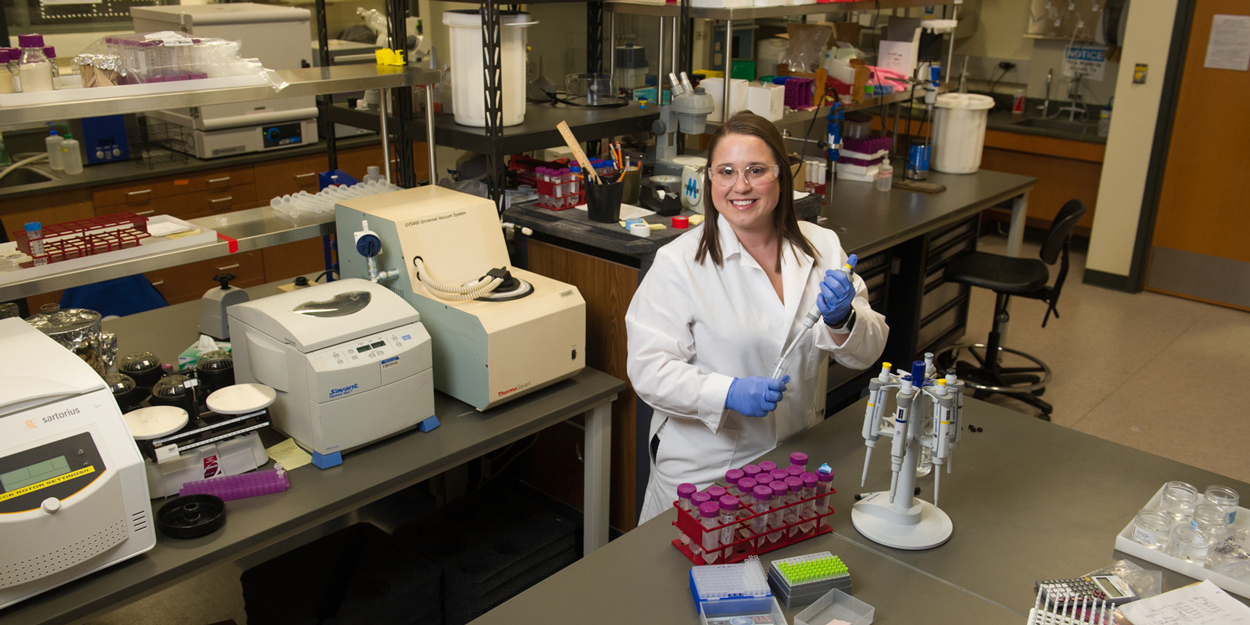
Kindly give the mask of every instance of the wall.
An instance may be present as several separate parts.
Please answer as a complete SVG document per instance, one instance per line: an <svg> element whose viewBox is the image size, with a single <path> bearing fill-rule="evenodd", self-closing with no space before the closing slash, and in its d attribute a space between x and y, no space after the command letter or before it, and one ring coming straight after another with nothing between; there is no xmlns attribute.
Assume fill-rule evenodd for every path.
<svg viewBox="0 0 1250 625"><path fill-rule="evenodd" d="M1106 153L1086 267L1091 270L1122 276L1129 276L1143 200L1144 189L1162 92L1164 75L1178 0L1153 0L1148 11L1129 11L1125 44L1122 54L1123 63L1118 77L1114 112ZM1133 66L1137 63L1148 63L1150 71L1146 85L1132 85Z"/></svg>

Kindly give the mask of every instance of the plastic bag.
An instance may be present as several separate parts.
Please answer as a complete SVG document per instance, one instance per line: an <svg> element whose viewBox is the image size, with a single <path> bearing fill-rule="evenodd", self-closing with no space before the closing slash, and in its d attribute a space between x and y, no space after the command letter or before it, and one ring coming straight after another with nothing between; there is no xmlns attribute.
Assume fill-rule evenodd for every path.
<svg viewBox="0 0 1250 625"><path fill-rule="evenodd" d="M1140 599L1148 598L1161 594L1162 590L1162 571L1147 570L1127 560L1119 560L1110 565L1086 574L1086 576L1103 575L1115 575L1126 581Z"/></svg>
<svg viewBox="0 0 1250 625"><path fill-rule="evenodd" d="M814 73L819 67L824 57L824 52L833 30L826 25L787 24L790 36L790 46L786 52L779 60L779 64L787 64L791 72Z"/></svg>
<svg viewBox="0 0 1250 625"><path fill-rule="evenodd" d="M84 87L94 87L184 81L235 76L257 76L262 78L278 92L288 84L275 71L264 68L257 59L248 59L239 57L240 43L216 38L191 37L171 31L113 36L99 39L73 59L74 70L82 75Z"/></svg>

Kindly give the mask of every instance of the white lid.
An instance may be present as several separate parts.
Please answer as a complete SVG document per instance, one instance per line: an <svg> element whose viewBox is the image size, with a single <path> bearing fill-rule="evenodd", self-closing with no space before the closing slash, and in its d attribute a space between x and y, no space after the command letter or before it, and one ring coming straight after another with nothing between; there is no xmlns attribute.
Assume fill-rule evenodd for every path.
<svg viewBox="0 0 1250 625"><path fill-rule="evenodd" d="M253 3L228 3L224 4L181 5L146 7L133 7L131 13L133 17L140 17L155 21L163 21L189 25L217 25L311 21L311 12L307 8L287 7Z"/></svg>
<svg viewBox="0 0 1250 625"><path fill-rule="evenodd" d="M209 395L206 401L206 405L212 412L223 415L244 414L266 408L276 400L276 391L268 386L261 384L237 384L220 389Z"/></svg>
<svg viewBox="0 0 1250 625"><path fill-rule="evenodd" d="M936 101L936 106L940 108L976 110L985 110L990 109L994 106L994 102L993 98L984 95L961 93L948 93L937 96Z"/></svg>
<svg viewBox="0 0 1250 625"><path fill-rule="evenodd" d="M443 23L452 26L473 26L480 27L482 23L481 15L478 10L443 11ZM505 11L501 11L500 21L502 25L513 25L522 24L530 21L530 15L526 13L521 13Z"/></svg>
<svg viewBox="0 0 1250 625"><path fill-rule="evenodd" d="M164 405L140 408L125 414L124 419L133 438L137 440L151 440L163 437L178 432L188 423L189 418L186 410L175 406Z"/></svg>
<svg viewBox="0 0 1250 625"><path fill-rule="evenodd" d="M103 380L98 373L76 355L20 318L0 319L0 363L0 416L19 411L60 398L79 395L106 388Z"/></svg>
<svg viewBox="0 0 1250 625"><path fill-rule="evenodd" d="M401 297L383 286L362 279L343 279L227 307L228 315L282 342L290 343L299 351L305 353L418 321L419 313ZM341 306L335 311L330 311L336 298L348 298L361 306ZM326 314L319 314L318 310L327 310ZM325 302L328 306L316 306Z"/></svg>
<svg viewBox="0 0 1250 625"><path fill-rule="evenodd" d="M674 157L672 160L675 164L686 166L703 167L707 165L707 158L698 156L686 155Z"/></svg>

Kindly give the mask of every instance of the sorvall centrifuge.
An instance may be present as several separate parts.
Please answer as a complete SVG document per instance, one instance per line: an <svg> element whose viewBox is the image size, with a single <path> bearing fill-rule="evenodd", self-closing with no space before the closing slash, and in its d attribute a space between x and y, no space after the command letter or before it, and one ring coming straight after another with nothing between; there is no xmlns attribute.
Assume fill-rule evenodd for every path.
<svg viewBox="0 0 1250 625"><path fill-rule="evenodd" d="M368 278L370 274L410 302L418 311L433 340L435 388L482 411L579 373L585 364L585 302L576 287L510 265L504 237L493 201L435 186L423 187L345 201L335 206L342 276ZM380 254L372 248L370 236L380 247ZM348 248L352 241L360 244L357 250ZM377 255L365 257L359 250Z"/></svg>

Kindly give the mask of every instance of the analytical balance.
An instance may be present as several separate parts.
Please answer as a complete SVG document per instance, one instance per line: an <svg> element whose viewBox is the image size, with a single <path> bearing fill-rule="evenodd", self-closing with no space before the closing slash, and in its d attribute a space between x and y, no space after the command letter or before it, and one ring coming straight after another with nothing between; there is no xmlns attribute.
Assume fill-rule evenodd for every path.
<svg viewBox="0 0 1250 625"><path fill-rule="evenodd" d="M0 321L0 352L9 356L0 360L0 546L0 609L149 550L156 544L143 462L112 395L97 372L78 357L20 319L4 319Z"/></svg>
<svg viewBox="0 0 1250 625"><path fill-rule="evenodd" d="M228 308L236 382L265 384L277 392L276 402L270 408L273 426L313 453L313 462L322 469L339 464L344 453L420 425L427 430L435 427L433 378L430 337L413 307L388 289L365 280L346 279L247 302Z"/></svg>
<svg viewBox="0 0 1250 625"><path fill-rule="evenodd" d="M415 306L434 339L434 387L482 411L577 374L585 365L585 302L576 287L527 271L511 267L495 204L490 200L434 186L423 187L340 202L336 207L337 236L340 242L355 241L357 250L340 253L341 275L369 279L385 284Z"/></svg>

